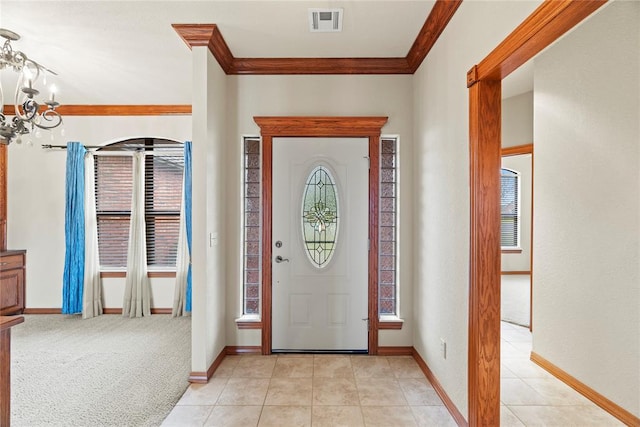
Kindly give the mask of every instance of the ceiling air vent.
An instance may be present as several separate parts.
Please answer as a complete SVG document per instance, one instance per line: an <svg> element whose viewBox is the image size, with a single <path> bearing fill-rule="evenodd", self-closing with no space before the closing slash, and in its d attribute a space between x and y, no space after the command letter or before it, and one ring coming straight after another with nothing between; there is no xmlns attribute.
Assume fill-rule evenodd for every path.
<svg viewBox="0 0 640 427"><path fill-rule="evenodd" d="M342 8L324 9L311 8L309 11L309 16L310 32L338 32L342 31L342 24L343 10Z"/></svg>

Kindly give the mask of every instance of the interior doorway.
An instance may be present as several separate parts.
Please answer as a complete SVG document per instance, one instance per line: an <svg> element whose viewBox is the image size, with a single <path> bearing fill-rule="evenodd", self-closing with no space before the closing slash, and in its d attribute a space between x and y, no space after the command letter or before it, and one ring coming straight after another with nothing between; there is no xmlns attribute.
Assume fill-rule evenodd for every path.
<svg viewBox="0 0 640 427"><path fill-rule="evenodd" d="M533 242L533 143L502 148L501 179L501 320L507 322L532 329L532 284ZM526 109L524 120L533 125L533 112ZM522 98L533 107L533 92L517 98ZM506 142L503 134L503 145ZM503 99L503 103L511 102ZM531 133L530 140L534 137ZM503 122L505 117L503 112Z"/></svg>
<svg viewBox="0 0 640 427"><path fill-rule="evenodd" d="M572 1L568 2L545 2L539 7L479 64L472 67L466 76L469 93L470 184L470 202L471 208L469 325L468 384L469 425L498 425L500 418L500 261L499 236L500 225L499 202L500 188L499 173L501 158L501 87L502 79L547 47L603 5L606 1Z"/></svg>

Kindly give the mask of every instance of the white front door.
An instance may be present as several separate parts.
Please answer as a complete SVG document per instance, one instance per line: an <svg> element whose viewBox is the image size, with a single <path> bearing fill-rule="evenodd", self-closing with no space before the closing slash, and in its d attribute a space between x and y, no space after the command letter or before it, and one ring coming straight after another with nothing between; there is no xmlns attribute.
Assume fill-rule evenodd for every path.
<svg viewBox="0 0 640 427"><path fill-rule="evenodd" d="M309 351L366 351L368 344L367 318L368 314L368 138L273 138L272 233L272 351Z"/></svg>

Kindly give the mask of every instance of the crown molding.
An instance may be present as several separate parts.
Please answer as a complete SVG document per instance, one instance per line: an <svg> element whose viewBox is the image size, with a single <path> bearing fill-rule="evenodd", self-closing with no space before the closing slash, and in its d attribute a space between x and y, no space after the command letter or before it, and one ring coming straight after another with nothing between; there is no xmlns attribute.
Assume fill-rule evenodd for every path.
<svg viewBox="0 0 640 427"><path fill-rule="evenodd" d="M422 28L407 55L406 58L412 74L416 72L439 37L442 33L462 2L462 0L438 0L434 5Z"/></svg>
<svg viewBox="0 0 640 427"><path fill-rule="evenodd" d="M234 57L216 24L171 24L174 29L190 49L196 46L207 46L222 68L227 75L272 75L347 74L413 74L417 70L460 5L463 0L437 0L415 40L405 57L357 58L238 58Z"/></svg>

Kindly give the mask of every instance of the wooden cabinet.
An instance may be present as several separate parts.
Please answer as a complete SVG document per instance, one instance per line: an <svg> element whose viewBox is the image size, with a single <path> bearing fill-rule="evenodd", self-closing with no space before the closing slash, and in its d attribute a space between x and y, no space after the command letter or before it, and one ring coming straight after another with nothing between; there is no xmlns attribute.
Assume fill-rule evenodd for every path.
<svg viewBox="0 0 640 427"><path fill-rule="evenodd" d="M22 250L15 250L0 252L0 315L20 314L23 313L25 305L25 265L26 251Z"/></svg>

